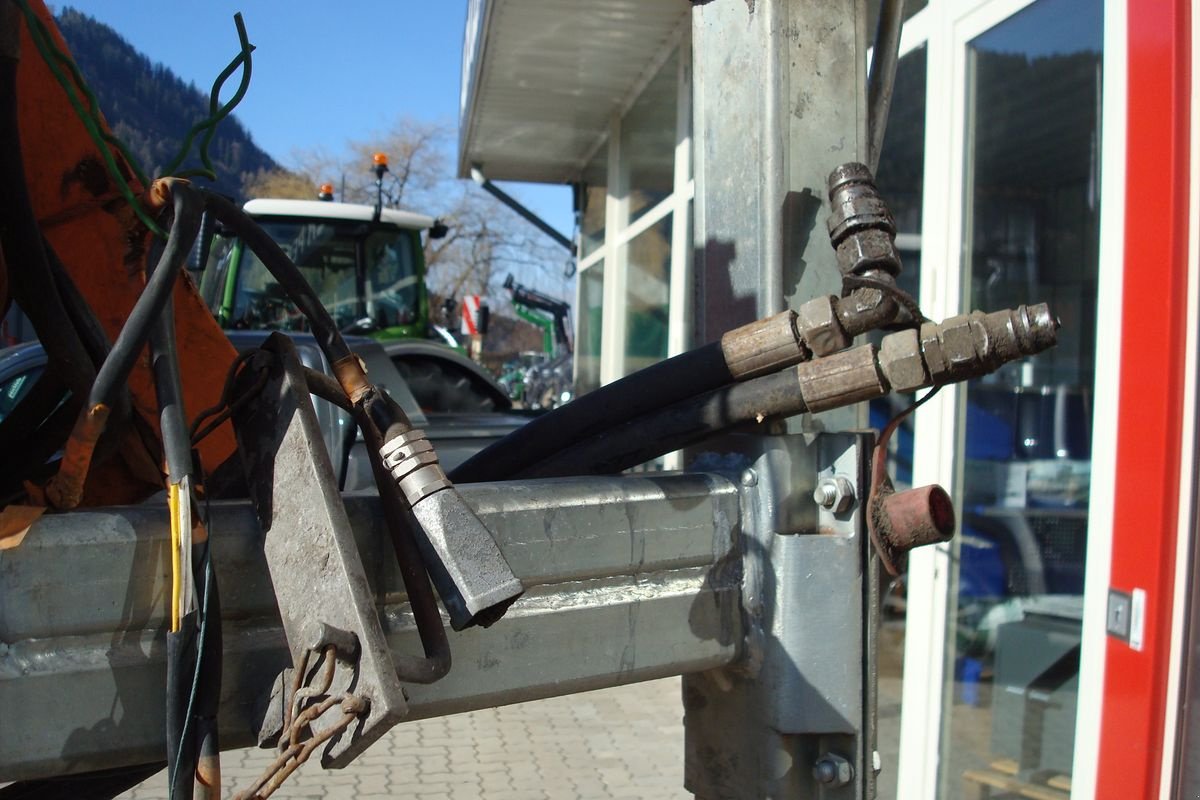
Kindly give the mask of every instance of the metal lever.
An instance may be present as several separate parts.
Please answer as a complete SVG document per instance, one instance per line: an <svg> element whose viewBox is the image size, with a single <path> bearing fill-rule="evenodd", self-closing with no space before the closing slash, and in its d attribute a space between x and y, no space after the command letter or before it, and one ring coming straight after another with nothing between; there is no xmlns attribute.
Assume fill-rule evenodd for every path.
<svg viewBox="0 0 1200 800"><path fill-rule="evenodd" d="M257 399L233 413L235 431L246 469L250 491L264 533L263 546L295 670L303 674L311 651L329 649L329 697L353 694L361 703L356 724L331 736L320 762L327 768L342 768L407 714L407 704L389 649L311 401L304 372L290 338L274 333L262 348L275 357L267 361L267 379ZM315 738L344 723L345 709L334 707L310 712L305 722ZM250 369L242 371L235 385L241 393L257 378Z"/></svg>

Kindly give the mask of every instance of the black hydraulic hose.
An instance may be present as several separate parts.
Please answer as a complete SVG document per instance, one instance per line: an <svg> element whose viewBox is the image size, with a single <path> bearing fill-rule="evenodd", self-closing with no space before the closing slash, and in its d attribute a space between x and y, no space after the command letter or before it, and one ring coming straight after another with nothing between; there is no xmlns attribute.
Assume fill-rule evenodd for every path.
<svg viewBox="0 0 1200 800"><path fill-rule="evenodd" d="M157 264L149 275L145 288L134 305L98 375L89 395L89 407L103 404L111 407L118 393L122 390L135 363L150 335L152 325L168 307L179 274L198 235L203 206L196 192L186 181L168 180L175 216L167 240Z"/></svg>
<svg viewBox="0 0 1200 800"><path fill-rule="evenodd" d="M532 420L503 439L482 450L449 473L454 482L474 482L506 480L522 475L567 446L690 396L701 394L735 380L727 365L721 342L715 342L660 362L579 397L566 405Z"/></svg>
<svg viewBox="0 0 1200 800"><path fill-rule="evenodd" d="M882 0L874 43L871 69L868 80L868 165L873 174L878 169L893 93L903 21L904 0Z"/></svg>
<svg viewBox="0 0 1200 800"><path fill-rule="evenodd" d="M425 684L435 682L449 672L451 664L451 654L444 626L428 575L421 565L423 561L412 531L417 523L395 492L380 492L385 520L425 655L424 658L393 654L397 674L402 681ZM323 373L305 367L306 384L311 393L353 414L354 408L337 382ZM383 486L394 483L379 454L387 431L382 436L376 426L363 426L362 430L368 455L377 485ZM394 400L381 391L368 402L394 404Z"/></svg>
<svg viewBox="0 0 1200 800"><path fill-rule="evenodd" d="M167 632L168 643L166 736L168 760L168 792L172 800L191 800L197 759L196 728L191 723L191 689L200 656L197 632L199 611L181 614L179 629ZM189 476L191 471L190 436L182 400L182 385L179 368L173 304L167 301L153 320L149 338L152 371L159 408L159 418L169 485L178 486L180 492L190 492ZM180 537L187 537L188 543L178 546L191 548L191 525L180 531ZM157 275L152 273L147 284L153 283ZM183 193L176 192L177 204ZM179 513L172 504L171 514ZM181 220L177 219L171 234Z"/></svg>
<svg viewBox="0 0 1200 800"><path fill-rule="evenodd" d="M763 425L768 421L797 414L806 410L793 368L745 381L732 383L698 395L615 426L556 453L513 477L526 478L615 473L742 425Z"/></svg>
<svg viewBox="0 0 1200 800"><path fill-rule="evenodd" d="M96 375L94 367L70 320L52 275L42 243L41 234L28 192L20 143L16 93L18 59L7 53L0 55L0 147L0 217L0 241L9 269L8 279L13 298L29 318L51 362L68 388L79 397L85 397Z"/></svg>
<svg viewBox="0 0 1200 800"><path fill-rule="evenodd" d="M274 239L233 202L215 193L202 191L204 202L215 218L240 237L271 274L308 321L314 337L332 365L353 355L328 311L295 265Z"/></svg>
<svg viewBox="0 0 1200 800"><path fill-rule="evenodd" d="M395 491L379 491L385 519L407 596L417 627L425 657L392 654L397 674L402 681L424 684L433 683L447 674L451 666L451 653L444 625L419 548L413 533L418 524ZM378 486L396 485L382 460L381 451L384 441L405 431L379 431L374 425L361 426L373 472ZM379 402L394 403L386 393L378 392Z"/></svg>

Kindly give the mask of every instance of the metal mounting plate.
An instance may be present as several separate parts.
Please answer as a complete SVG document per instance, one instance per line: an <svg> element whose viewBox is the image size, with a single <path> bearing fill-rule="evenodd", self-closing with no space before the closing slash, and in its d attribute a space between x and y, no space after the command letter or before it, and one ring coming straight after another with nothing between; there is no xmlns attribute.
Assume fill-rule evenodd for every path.
<svg viewBox="0 0 1200 800"><path fill-rule="evenodd" d="M342 768L408 713L406 698L397 676L363 565L308 392L301 365L289 338L273 333L262 348L273 355L266 384L256 398L234 416L235 430L246 468L250 491L263 531L263 545L293 663L305 652L318 646L322 624L354 635L359 643L357 658L352 662L339 658L329 695L351 692L367 699L371 705L363 718L324 748L321 763L327 768ZM342 714L336 706L312 723L314 733L328 726ZM257 376L248 368L239 379L243 391Z"/></svg>

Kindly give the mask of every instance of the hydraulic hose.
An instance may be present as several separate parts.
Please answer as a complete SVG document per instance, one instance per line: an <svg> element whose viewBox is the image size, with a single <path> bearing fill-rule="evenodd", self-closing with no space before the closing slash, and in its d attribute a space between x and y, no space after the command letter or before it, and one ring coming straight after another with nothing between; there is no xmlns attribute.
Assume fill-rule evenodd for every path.
<svg viewBox="0 0 1200 800"><path fill-rule="evenodd" d="M873 174L878 169L893 93L903 21L904 0L882 0L873 48L872 66L868 79L867 95L868 109L868 165Z"/></svg>
<svg viewBox="0 0 1200 800"><path fill-rule="evenodd" d="M172 800L191 800L194 786L219 787L219 751L215 718L221 679L221 648L219 602L210 558L208 537L203 525L194 524L193 468L190 431L183 399L173 303L167 301L151 326L149 343L167 471L168 501L174 529L172 618L178 622L168 634L167 721L168 785ZM191 224L200 199L187 187L179 184L174 191L192 216L175 219L175 225Z"/></svg>
<svg viewBox="0 0 1200 800"><path fill-rule="evenodd" d="M447 674L451 665L451 653L444 626L428 576L421 567L421 554L412 533L416 523L395 492L381 492L381 499L385 518L405 589L425 654L424 658L392 654L397 674L402 681L425 684L432 683ZM336 381L322 373L306 368L304 372L309 391L348 412L353 412L353 407ZM369 425L363 432L372 469L378 486L392 482L379 454L383 444L382 437Z"/></svg>
<svg viewBox="0 0 1200 800"><path fill-rule="evenodd" d="M43 247L41 234L28 192L20 143L16 92L18 60L15 53L0 53L0 139L4 144L0 149L0 183L5 188L0 194L0 242L9 270L8 278L12 297L27 315L46 351L49 360L69 390L80 398L86 396L95 376L94 366L70 319L56 285Z"/></svg>
<svg viewBox="0 0 1200 800"><path fill-rule="evenodd" d="M599 437L631 420L737 381L746 381L801 363L812 357L828 356L849 346L854 337L894 322L901 308L894 279L902 267L894 246L895 224L867 166L851 162L832 170L827 183L831 212L828 229L849 294L844 297L818 297L804 303L797 311L787 311L726 333L721 340L661 362L595 390L532 421L473 456L450 473L452 480L466 482L495 481L538 474L544 462L554 461L591 437Z"/></svg>
<svg viewBox="0 0 1200 800"><path fill-rule="evenodd" d="M463 482L507 480L525 473L561 449L649 412L730 383L778 370L807 358L811 353L798 326L796 313L788 311L726 333L720 340L657 363L582 396L568 404L532 420L503 439L474 455L450 473L452 480Z"/></svg>
<svg viewBox="0 0 1200 800"><path fill-rule="evenodd" d="M157 265L149 275L145 289L136 302L109 353L85 396L87 400L67 442L60 471L46 488L47 498L58 508L69 509L78 505L99 438L106 430L108 417L150 335L151 326L161 315L172 297L176 281L198 232L203 208L198 197L185 180L165 179L156 183L150 193L162 203L173 199L174 219L167 241Z"/></svg>
<svg viewBox="0 0 1200 800"><path fill-rule="evenodd" d="M376 469L377 486L386 505L403 502L420 525L413 530L421 536L417 546L456 631L472 625L489 625L499 617L523 591L487 528L467 506L441 468L432 446L422 432L416 431L401 407L368 381L363 363L349 349L330 315L302 274L278 244L234 203L218 195L204 192L207 208L245 243L255 254L308 321L315 339L332 365L334 375L351 405L354 418L372 450L372 458L381 457L383 470ZM392 515L388 522L397 536L399 521Z"/></svg>
<svg viewBox="0 0 1200 800"><path fill-rule="evenodd" d="M565 449L516 476L523 478L615 473L743 425L759 424L809 411L823 411L883 396L892 390L906 392L968 379L992 372L1002 364L1054 346L1058 324L1044 304L985 314L979 312L952 318L939 325L925 323L918 332L912 329L885 336L879 348L869 344L810 361L777 373L725 386L631 420Z"/></svg>

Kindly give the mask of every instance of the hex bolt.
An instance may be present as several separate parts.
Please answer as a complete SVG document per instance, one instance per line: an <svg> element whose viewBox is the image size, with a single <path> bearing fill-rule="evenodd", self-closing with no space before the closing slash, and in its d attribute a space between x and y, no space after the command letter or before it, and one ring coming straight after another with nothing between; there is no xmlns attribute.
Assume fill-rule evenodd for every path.
<svg viewBox="0 0 1200 800"><path fill-rule="evenodd" d="M841 756L831 753L826 753L820 757L813 767L812 773L815 780L820 784L836 788L848 785L854 779L854 769L850 762Z"/></svg>
<svg viewBox="0 0 1200 800"><path fill-rule="evenodd" d="M813 499L818 505L837 514L843 513L849 509L855 500L855 489L851 481L844 477L840 476L826 477L821 479L816 486L813 493Z"/></svg>

